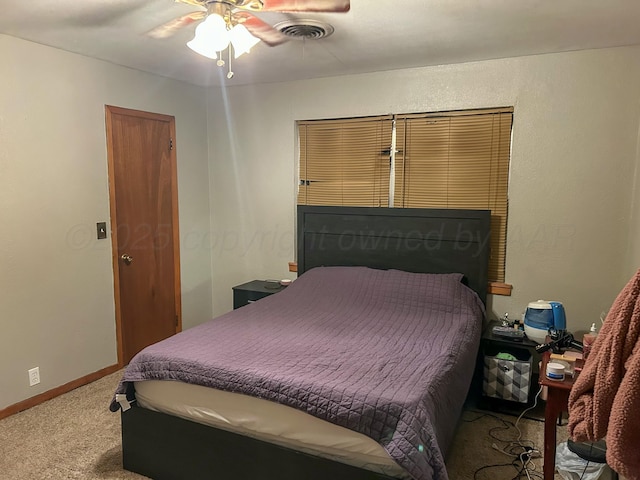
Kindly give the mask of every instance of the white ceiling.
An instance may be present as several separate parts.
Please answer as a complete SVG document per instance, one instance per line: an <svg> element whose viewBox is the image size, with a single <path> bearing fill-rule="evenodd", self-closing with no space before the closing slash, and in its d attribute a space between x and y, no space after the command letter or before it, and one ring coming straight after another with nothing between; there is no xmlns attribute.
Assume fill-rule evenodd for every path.
<svg viewBox="0 0 640 480"><path fill-rule="evenodd" d="M413 67L455 63L563 51L640 44L640 0L351 0L351 12L340 14L257 14L261 19L271 24L290 19L311 19L326 22L336 27L334 34L324 39L306 40L294 39L275 48L259 43L250 53L233 62L234 78L228 81L225 68L216 67L215 62L194 53L184 45L193 36L194 24L168 39L155 39L145 36L146 32L176 17L195 10L193 6L168 0L40 0L36 2L1 0L0 32L72 52L199 85L234 85L303 79Z"/></svg>

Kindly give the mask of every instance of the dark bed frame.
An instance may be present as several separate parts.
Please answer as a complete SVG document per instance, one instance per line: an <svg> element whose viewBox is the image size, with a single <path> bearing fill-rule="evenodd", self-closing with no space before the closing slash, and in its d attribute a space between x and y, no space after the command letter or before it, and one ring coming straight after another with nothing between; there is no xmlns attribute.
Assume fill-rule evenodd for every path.
<svg viewBox="0 0 640 480"><path fill-rule="evenodd" d="M382 269L396 269L421 273L463 273L465 281L486 302L490 225L489 211L471 210L394 209L381 208L298 206L298 276L316 266L366 266ZM132 408L121 414L123 461L123 468L155 479L276 480L395 480L387 476L191 421L138 407L134 402Z"/></svg>
<svg viewBox="0 0 640 480"><path fill-rule="evenodd" d="M428 209L400 209L353 207L299 206L297 214L298 228L298 275L317 266L365 266L381 269L395 269L418 273L463 273L468 286L478 293L482 301L486 304L490 232L490 212L486 210Z"/></svg>

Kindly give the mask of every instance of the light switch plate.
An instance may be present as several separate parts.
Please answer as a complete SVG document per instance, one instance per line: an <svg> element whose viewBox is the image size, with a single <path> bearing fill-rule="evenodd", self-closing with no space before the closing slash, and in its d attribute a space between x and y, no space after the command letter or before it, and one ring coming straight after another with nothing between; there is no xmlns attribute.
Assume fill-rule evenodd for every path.
<svg viewBox="0 0 640 480"><path fill-rule="evenodd" d="M97 225L97 239L106 239L107 237L106 222L98 222Z"/></svg>

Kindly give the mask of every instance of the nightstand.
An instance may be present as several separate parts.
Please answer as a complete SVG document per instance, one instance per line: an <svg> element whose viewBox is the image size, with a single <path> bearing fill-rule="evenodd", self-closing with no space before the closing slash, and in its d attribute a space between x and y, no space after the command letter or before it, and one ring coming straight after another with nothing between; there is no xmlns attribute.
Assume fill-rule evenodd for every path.
<svg viewBox="0 0 640 480"><path fill-rule="evenodd" d="M501 325L499 321L494 320L489 323L482 335L478 360L478 372L481 376L483 382L482 395L483 400L490 403L498 403L502 407L509 404L516 406L531 405L537 392L540 356L534 348L539 344L525 337L522 341L515 341L508 338L498 336L493 334L493 327ZM517 359L513 361L496 360L498 353L507 353L512 355ZM527 391L524 398L516 399L517 395L510 393L525 387ZM487 379L500 387L497 392L488 384ZM525 376L519 376L523 371L528 373L528 383ZM504 374L506 378L496 378L496 369L498 377ZM515 375L516 379L513 385L509 385ZM503 394L510 399L500 398ZM493 372L490 367L497 367ZM509 395L504 394L509 391Z"/></svg>
<svg viewBox="0 0 640 480"><path fill-rule="evenodd" d="M253 281L232 287L233 293L233 308L236 309L265 297L282 291L285 287L278 285L278 288L266 288L267 282L262 280L253 280Z"/></svg>
<svg viewBox="0 0 640 480"><path fill-rule="evenodd" d="M499 349L503 348L510 349L514 348L526 350L535 357L537 356L536 364L540 361L541 357L535 350L535 348L538 344L537 342L530 340L525 336L522 341L514 341L507 338L498 336L493 334L493 327L502 325L500 321L494 320L488 323L488 325L483 332L481 343L481 348L485 349L488 348L494 348Z"/></svg>

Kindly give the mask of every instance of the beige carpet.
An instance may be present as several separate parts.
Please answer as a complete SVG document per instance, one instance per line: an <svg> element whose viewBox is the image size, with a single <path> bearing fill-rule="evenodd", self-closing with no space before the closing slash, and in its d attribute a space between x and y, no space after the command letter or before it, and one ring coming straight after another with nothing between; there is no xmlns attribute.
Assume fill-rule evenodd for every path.
<svg viewBox="0 0 640 480"><path fill-rule="evenodd" d="M15 480L66 479L142 479L146 478L122 469L119 414L108 412L108 405L121 374L119 372L45 403L0 421L0 479ZM475 471L484 466L511 462L510 458L491 447L494 442L500 447L507 445L489 436L491 429L503 425L497 418L468 410L463 415L463 420L474 420L461 422L448 458L447 466L451 480L473 480ZM522 438L533 441L537 448L542 451L543 423L525 419L520 422ZM513 478L518 470L509 466L483 470L478 473L476 479L507 480ZM503 440L514 440L517 434L514 428L507 430L494 430L493 435ZM566 437L566 428L558 427L558 439ZM541 459L536 459L536 473L541 474ZM500 415L512 423L517 419L512 416ZM542 478L534 474L533 478Z"/></svg>
<svg viewBox="0 0 640 480"><path fill-rule="evenodd" d="M122 373L118 372L109 376L25 411L0 421L0 479L26 480L53 479L57 480L122 479L144 479L145 477L125 471L122 467L119 415L108 411L108 405Z"/></svg>

